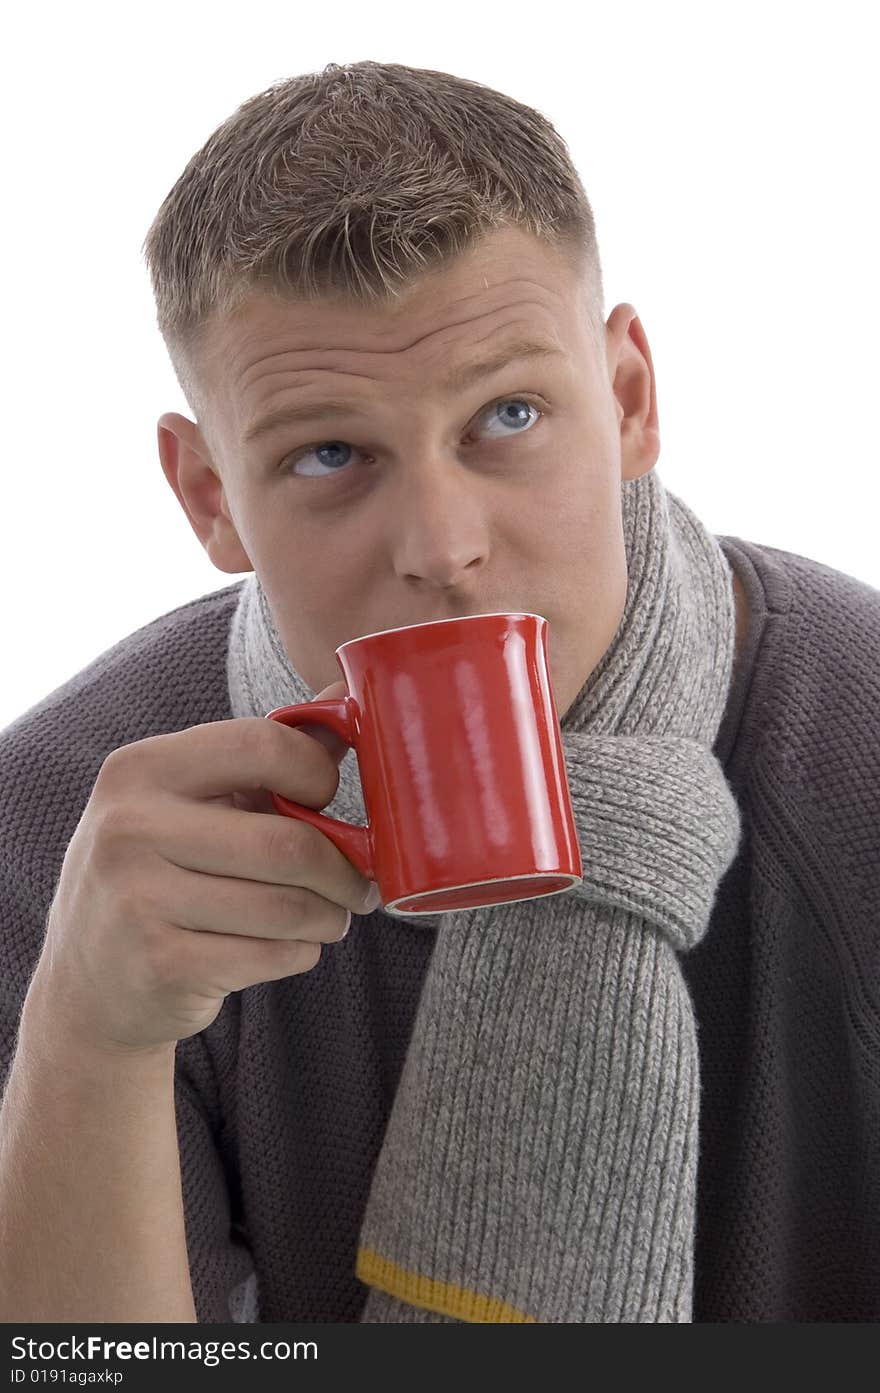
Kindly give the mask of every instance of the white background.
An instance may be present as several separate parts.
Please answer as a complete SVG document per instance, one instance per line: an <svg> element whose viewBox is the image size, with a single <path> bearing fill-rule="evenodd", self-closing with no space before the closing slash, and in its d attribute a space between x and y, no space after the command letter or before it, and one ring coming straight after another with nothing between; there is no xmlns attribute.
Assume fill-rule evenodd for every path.
<svg viewBox="0 0 880 1393"><path fill-rule="evenodd" d="M873 4L695 3L560 4L306 5L248 2L18 7L6 23L2 64L4 361L2 535L6 570L0 728L128 633L187 600L235 581L212 567L160 470L156 420L167 409L190 414L165 354L140 248L155 211L191 156L238 105L279 78L366 58L444 70L496 87L543 112L567 141L595 212L605 280L606 316L622 300L635 305L647 334L656 373L662 444L658 472L712 530L807 555L880 588L878 400L877 139L879 111Z"/></svg>

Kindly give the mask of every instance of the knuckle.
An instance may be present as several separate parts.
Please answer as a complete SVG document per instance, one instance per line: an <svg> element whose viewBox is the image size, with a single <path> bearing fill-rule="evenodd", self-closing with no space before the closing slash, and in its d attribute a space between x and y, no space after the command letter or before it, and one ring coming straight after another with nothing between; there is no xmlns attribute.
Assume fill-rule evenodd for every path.
<svg viewBox="0 0 880 1393"><path fill-rule="evenodd" d="M270 923L285 930L298 929L307 921L303 895L300 891L284 886L273 886L267 888L266 910Z"/></svg>
<svg viewBox="0 0 880 1393"><path fill-rule="evenodd" d="M117 787L130 782L134 771L139 770L143 763L149 739L145 739L128 743L111 750L105 758L99 771L98 782L104 786Z"/></svg>
<svg viewBox="0 0 880 1393"><path fill-rule="evenodd" d="M116 781L126 761L125 750L131 748L123 746L111 750L104 759L100 767L96 783L102 785L110 785Z"/></svg>
<svg viewBox="0 0 880 1393"><path fill-rule="evenodd" d="M276 886L270 888L267 911L272 923L296 935L297 941L315 943L337 942L347 934L350 923L350 916L348 911L333 901L326 899L318 893L301 887Z"/></svg>
<svg viewBox="0 0 880 1393"><path fill-rule="evenodd" d="M101 800L95 805L91 819L93 844L97 856L112 865L124 849L146 841L148 833L148 819L142 808L130 798L115 797Z"/></svg>
<svg viewBox="0 0 880 1393"><path fill-rule="evenodd" d="M270 872L281 880L303 864L305 848L302 830L307 824L277 815L274 817L265 819L265 856Z"/></svg>
<svg viewBox="0 0 880 1393"><path fill-rule="evenodd" d="M240 753L252 753L258 749L265 750L266 739L272 740L273 736L265 734L265 729L278 723L259 717L236 717L227 722L228 730L224 730L224 738L230 747Z"/></svg>
<svg viewBox="0 0 880 1393"><path fill-rule="evenodd" d="M289 764L291 758L292 742L299 733L279 720L272 720L264 718L240 718L238 722L242 739L250 749L255 750L259 747L264 757L267 752L272 761L283 766Z"/></svg>

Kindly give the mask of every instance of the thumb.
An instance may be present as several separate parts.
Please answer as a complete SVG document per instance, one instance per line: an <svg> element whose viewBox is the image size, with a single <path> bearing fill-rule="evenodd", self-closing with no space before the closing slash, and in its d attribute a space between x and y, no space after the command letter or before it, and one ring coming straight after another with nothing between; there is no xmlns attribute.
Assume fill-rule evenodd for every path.
<svg viewBox="0 0 880 1393"><path fill-rule="evenodd" d="M315 739L325 747L338 765L349 751L350 747L327 727L316 722L302 722L298 728ZM346 681L342 679L327 686L315 695L314 701L338 699L349 694Z"/></svg>

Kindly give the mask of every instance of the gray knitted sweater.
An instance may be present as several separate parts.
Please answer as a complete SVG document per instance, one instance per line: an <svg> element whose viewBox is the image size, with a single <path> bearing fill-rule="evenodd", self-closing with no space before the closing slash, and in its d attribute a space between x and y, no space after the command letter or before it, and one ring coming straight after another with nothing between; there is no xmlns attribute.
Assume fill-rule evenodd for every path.
<svg viewBox="0 0 880 1393"><path fill-rule="evenodd" d="M705 937L681 959L698 1027L701 1076L694 1321L878 1320L880 1312L880 591L819 563L766 546L721 536L720 543L748 592L751 626L714 749L743 814L742 845L722 882ZM377 912L367 917L309 973L233 993L210 1028L178 1044L176 1100L190 1269L199 1321L358 1321L368 1292L354 1275L358 1235L436 931ZM122 640L0 733L0 1091L14 1050L17 1024L64 854L107 752L133 740L231 716L226 675L227 637L240 582L188 603Z"/></svg>

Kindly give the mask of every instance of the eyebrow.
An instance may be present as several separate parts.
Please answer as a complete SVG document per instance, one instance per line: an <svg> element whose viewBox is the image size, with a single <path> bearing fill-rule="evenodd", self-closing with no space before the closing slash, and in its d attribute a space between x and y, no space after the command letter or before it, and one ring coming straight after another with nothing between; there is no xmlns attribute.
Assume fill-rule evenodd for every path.
<svg viewBox="0 0 880 1393"><path fill-rule="evenodd" d="M566 356L564 352L551 341L543 339L525 339L511 342L488 357L456 367L439 382L440 390L447 395L463 390L478 380L491 375L516 362ZM337 398L326 398L319 401L278 407L250 426L244 436L244 443L250 443L282 427L322 419L332 413L351 416L363 414L362 409L350 402Z"/></svg>

